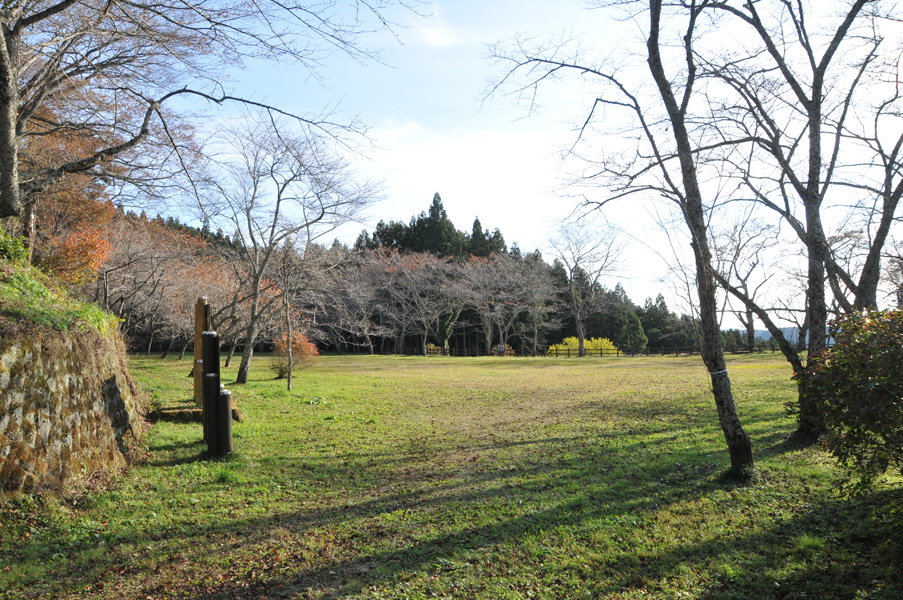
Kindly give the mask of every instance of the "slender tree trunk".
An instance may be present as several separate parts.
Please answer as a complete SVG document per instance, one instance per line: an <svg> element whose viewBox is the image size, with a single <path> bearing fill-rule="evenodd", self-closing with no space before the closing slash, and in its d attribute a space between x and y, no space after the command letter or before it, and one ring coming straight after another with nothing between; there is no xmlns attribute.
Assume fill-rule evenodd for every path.
<svg viewBox="0 0 903 600"><path fill-rule="evenodd" d="M583 309L578 300L578 293L572 280L569 290L572 306L572 311L575 323L576 333L578 341L578 357L586 357L585 342L585 333L582 313Z"/></svg>
<svg viewBox="0 0 903 600"><path fill-rule="evenodd" d="M151 332L146 350L146 355L150 355L153 342L154 338L154 332Z"/></svg>
<svg viewBox="0 0 903 600"><path fill-rule="evenodd" d="M236 339L230 346L225 363L224 364L224 368L228 368L230 365L238 344Z"/></svg>
<svg viewBox="0 0 903 600"><path fill-rule="evenodd" d="M881 276L881 252L888 236L899 201L899 195L895 192L885 195L881 221L875 233L865 262L863 266L856 292L854 308L859 311L877 308L877 291Z"/></svg>
<svg viewBox="0 0 903 600"><path fill-rule="evenodd" d="M585 333L582 321L579 318L575 318L576 331L578 342L578 357L586 357L585 338Z"/></svg>
<svg viewBox="0 0 903 600"><path fill-rule="evenodd" d="M23 218L23 234L25 238L25 246L28 251L28 261L30 264L33 260L37 229L36 220L35 204L33 200L25 203Z"/></svg>
<svg viewBox="0 0 903 600"><path fill-rule="evenodd" d="M249 329L245 337L240 363L234 384L243 384L247 383L249 373L254 351L254 347L258 333L255 329L249 327Z"/></svg>
<svg viewBox="0 0 903 600"><path fill-rule="evenodd" d="M174 336L170 341L164 352L161 356L160 359L165 359L168 355L177 340Z"/></svg>
<svg viewBox="0 0 903 600"><path fill-rule="evenodd" d="M647 44L649 68L668 114L681 168L683 197L681 203L684 219L691 233L695 262L700 315L702 358L710 374L719 422L727 443L731 462L731 472L739 476L754 465L750 438L744 430L737 414L722 348L716 291L707 236L707 228L694 157L683 110L678 103L664 69L659 46L662 0L650 0L650 30ZM690 29L685 40L688 45L687 56L693 57L689 48L693 33Z"/></svg>
<svg viewBox="0 0 903 600"><path fill-rule="evenodd" d="M178 358L179 361L183 360L186 353L187 349L191 343L191 340L187 340L183 346L180 352L179 359Z"/></svg>
<svg viewBox="0 0 903 600"><path fill-rule="evenodd" d="M747 352L753 352L755 349L755 322L753 312L751 308L747 307L745 311L745 321L742 323L745 325L747 337L746 348Z"/></svg>

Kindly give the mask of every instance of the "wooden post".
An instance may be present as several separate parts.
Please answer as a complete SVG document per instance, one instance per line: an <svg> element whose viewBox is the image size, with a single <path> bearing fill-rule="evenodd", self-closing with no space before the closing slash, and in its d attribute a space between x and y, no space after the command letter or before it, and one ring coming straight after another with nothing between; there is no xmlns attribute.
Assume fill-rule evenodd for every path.
<svg viewBox="0 0 903 600"><path fill-rule="evenodd" d="M218 445L214 455L221 456L233 453L232 419L232 411L231 392L221 387L216 410L217 414L217 429L218 427L217 440Z"/></svg>
<svg viewBox="0 0 903 600"><path fill-rule="evenodd" d="M219 353L219 341L216 332L206 331L202 333L203 373L203 419L205 439L210 455L219 456L219 436L220 428L218 422L219 413L218 408L220 392Z"/></svg>
<svg viewBox="0 0 903 600"><path fill-rule="evenodd" d="M203 406L203 368L201 362L203 358L203 349L202 334L209 329L208 323L209 319L209 305L206 297L199 297L196 304L195 311L194 350L194 400L197 407Z"/></svg>

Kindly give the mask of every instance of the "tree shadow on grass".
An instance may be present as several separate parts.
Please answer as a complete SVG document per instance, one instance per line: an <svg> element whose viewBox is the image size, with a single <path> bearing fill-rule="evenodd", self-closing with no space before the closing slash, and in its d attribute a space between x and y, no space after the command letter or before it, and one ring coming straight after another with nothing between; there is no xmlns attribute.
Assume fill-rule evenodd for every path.
<svg viewBox="0 0 903 600"><path fill-rule="evenodd" d="M722 574L717 581L703 579L701 586L715 597L756 597L752 592L776 595L754 569L774 569L793 554L781 550L783 529L799 533L790 542L808 552L819 544L855 543L846 535L862 506L842 510L844 503L829 502L807 507L784 521L774 517L766 530L744 534L739 524L726 536L688 542L661 552L640 552L621 541L596 538L595 524L636 520L640 525L624 525L625 535L642 536L655 527L655 517L680 505L729 495L740 486L717 480L723 465L708 449L674 444L675 427L649 422L625 436L606 433L507 440L428 440L421 450L402 443L380 455L338 454L328 457L285 454L269 457L266 467L240 468L239 479L190 480L183 492L200 497L198 505L169 505L165 497L155 501L173 514L166 522L75 532L48 526L44 534L22 542L28 547L0 554L0 564L10 558L49 562L10 589L33 597L124 597L259 598L341 598L385 587L395 588L396 598L407 583L427 589L434 584L416 579L448 576L449 565L490 584L501 577L496 564L477 566L473 558L486 552L498 564L519 556L513 585L549 587L546 598L574 595L582 585L600 594L616 595L627 589L653 588L667 578L679 577L689 561ZM563 557L531 558L545 535L552 552L565 553L576 539L581 550L601 548L574 568ZM780 576L794 589L830 591L839 578L803 587L804 577L820 573L804 563ZM864 541L841 573L858 583L871 555ZM154 450L181 453L200 445L186 442L158 446ZM203 451L156 464L180 464L204 461ZM309 490L320 487L331 492L303 506ZM492 597L492 591L470 589L458 595ZM738 508L726 499L713 502L714 510ZM259 503L263 510L242 512L238 507ZM739 546L744 563L731 566ZM545 574L533 564L544 561L551 565ZM499 456L512 449L523 450L513 458ZM868 535L881 537L869 520ZM152 510L135 501L137 513ZM813 518L824 530L809 527Z"/></svg>
<svg viewBox="0 0 903 600"><path fill-rule="evenodd" d="M542 531L578 527L582 521L649 510L678 498L660 483L665 474L681 472L669 459L630 467L619 463L624 447L614 451L582 439L555 438L555 447L568 442L574 446L568 458L552 456L503 468L476 468L469 464L441 463L423 468L436 470L431 477L412 476L394 463L393 480L378 486L356 484L352 476L356 466L335 463L319 467L318 475L345 492L347 499L302 510L296 503L257 517L196 519L189 507L172 506L180 517L163 526L114 532L102 529L79 535L51 530L29 542L30 548L18 555L23 558L55 557L55 576L35 574L34 580L21 582L37 597L59 597L78 589L92 589L101 597L118 597L114 591L123 579L149 582L141 592L152 597L163 597L171 591L198 598L244 597L250 588L270 597L289 597L300 590L319 589L327 598L339 598L374 585L383 585L464 552L500 544L511 544ZM231 504L255 501L251 490L269 479L264 473L259 480L244 481L234 496L222 495L221 512L226 512ZM617 482L589 484L603 467L623 471ZM210 566L212 549L238 561L234 567ZM711 473L700 470L685 473L684 482L703 482ZM275 552L282 554L278 563L271 560ZM198 482L198 493L210 482ZM227 550L238 539L241 547ZM215 572L218 579L215 587L210 579ZM180 568L167 569L171 560ZM293 475L303 479L304 471Z"/></svg>
<svg viewBox="0 0 903 600"><path fill-rule="evenodd" d="M782 520L765 529L746 534L718 536L704 541L680 545L667 552L644 557L647 566L663 579L676 577L690 565L696 568L707 566L714 575L697 593L698 597L717 599L744 599L748 598L781 600L793 598L845 599L866 598L891 600L903 597L903 572L898 568L903 562L903 521L892 519L892 507L903 504L903 488L898 487L855 499L836 498L805 507L791 518ZM649 586L653 592L656 583L625 575L624 584L636 588ZM610 587L598 591L608 594L619 590Z"/></svg>

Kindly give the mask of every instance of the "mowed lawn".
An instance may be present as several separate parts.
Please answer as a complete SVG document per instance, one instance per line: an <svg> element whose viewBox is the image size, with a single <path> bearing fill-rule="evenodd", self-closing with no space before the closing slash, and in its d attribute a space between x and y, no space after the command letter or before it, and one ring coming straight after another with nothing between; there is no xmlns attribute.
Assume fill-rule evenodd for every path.
<svg viewBox="0 0 903 600"><path fill-rule="evenodd" d="M742 420L753 441L758 475L749 483L722 480L729 462L704 367L698 357L593 359L325 357L319 366L297 374L293 393L272 378L267 357L257 357L250 384L231 387L246 419L235 426L235 455L222 461L207 458L199 425L159 422L146 436L147 456L105 491L87 490L72 499L0 502L0 598L396 598L663 598L903 598L902 483L894 478L864 499L844 500L835 492L842 475L822 448L801 448L787 441L795 425L784 406L796 393L787 364L777 355L732 357L729 367ZM154 404L185 405L191 393L190 361L134 356L130 367ZM234 367L224 373L224 383L234 378Z"/></svg>

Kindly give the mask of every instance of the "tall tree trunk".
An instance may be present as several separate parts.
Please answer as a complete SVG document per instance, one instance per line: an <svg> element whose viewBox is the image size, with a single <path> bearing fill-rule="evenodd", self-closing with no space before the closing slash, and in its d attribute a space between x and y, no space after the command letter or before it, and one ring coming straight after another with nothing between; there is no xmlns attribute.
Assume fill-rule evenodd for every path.
<svg viewBox="0 0 903 600"><path fill-rule="evenodd" d="M823 352L826 348L826 337L828 316L825 283L825 254L827 246L822 227L817 199L811 199L806 206L807 227L809 238L809 254L807 283L808 289L807 323L808 321L807 368L811 358ZM798 425L797 436L804 441L814 441L826 431L822 416L816 404L807 392L806 386L800 381L798 403Z"/></svg>
<svg viewBox="0 0 903 600"><path fill-rule="evenodd" d="M20 197L18 175L18 161L17 128L19 104L18 89L18 38L12 35L5 23L2 27L5 42L0 45L0 218L20 216L23 208Z"/></svg>
<svg viewBox="0 0 903 600"><path fill-rule="evenodd" d="M754 465L750 438L744 430L737 414L722 348L716 291L707 236L707 228L701 193L697 177L695 161L682 107L677 101L664 69L659 46L662 0L650 0L650 30L647 44L649 68L668 113L681 169L683 194L681 206L685 222L691 233L696 268L697 290L699 301L702 357L710 375L719 422L727 443L731 462L731 472L739 476ZM690 28L685 39L688 60L692 59L691 45L693 33ZM686 84L692 86L692 79Z"/></svg>

